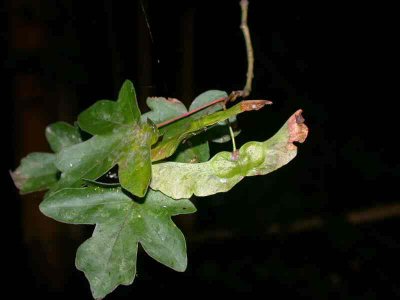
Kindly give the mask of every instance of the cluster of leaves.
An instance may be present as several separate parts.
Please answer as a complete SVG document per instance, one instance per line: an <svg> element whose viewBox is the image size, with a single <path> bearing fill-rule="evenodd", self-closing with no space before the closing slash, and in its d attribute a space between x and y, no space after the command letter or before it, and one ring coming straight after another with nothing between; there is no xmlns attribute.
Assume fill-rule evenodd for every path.
<svg viewBox="0 0 400 300"><path fill-rule="evenodd" d="M133 85L130 81L125 81L119 93L117 101L100 100L79 115L75 127L61 121L46 127L46 136L53 153L33 153L22 159L20 165L11 175L21 194L44 190L48 190L40 207L42 213L61 222L76 224L96 224L93 236L79 247L76 256L76 267L84 272L89 281L94 299L103 298L121 284L126 285L133 283L136 271L136 256L139 242L150 257L177 271L185 271L187 263L186 246L184 236L170 218L175 215L196 212L194 205L188 200L192 195L205 196L229 190L244 177L266 174L284 165L296 155L295 141L303 142L307 134L307 128L303 123L300 111L296 112L272 138L264 142L250 142L244 145L236 153L222 152L210 159L209 141L225 142L230 140L227 124L235 121L235 116L241 112L260 109L268 101L243 101L227 109L219 99L226 99L227 93L218 90L207 91L196 98L188 109L177 99L147 98L147 104L151 111L143 114L139 110ZM103 183L100 179L106 174L115 179L115 183ZM89 139L83 140L81 130L92 135ZM175 122L165 122L180 117ZM117 169L118 175L111 172Z"/></svg>

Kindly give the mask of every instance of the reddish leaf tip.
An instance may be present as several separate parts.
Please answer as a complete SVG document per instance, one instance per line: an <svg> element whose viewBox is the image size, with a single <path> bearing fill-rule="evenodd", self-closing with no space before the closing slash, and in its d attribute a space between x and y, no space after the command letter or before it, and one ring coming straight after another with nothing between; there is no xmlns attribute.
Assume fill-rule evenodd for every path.
<svg viewBox="0 0 400 300"><path fill-rule="evenodd" d="M306 139L307 138L309 129L308 128L305 124L305 120L303 116L302 115L302 110L300 109L297 111L289 118L288 123L288 128L290 137L289 138L290 147L297 147L292 143L294 142L298 142L303 143Z"/></svg>
<svg viewBox="0 0 400 300"><path fill-rule="evenodd" d="M272 102L268 100L245 100L247 101L243 101L239 104L241 104L241 110L244 111L249 111L258 110L262 108L266 105L268 105L272 104Z"/></svg>
<svg viewBox="0 0 400 300"><path fill-rule="evenodd" d="M183 103L181 101L175 98L167 98L166 100L172 103Z"/></svg>

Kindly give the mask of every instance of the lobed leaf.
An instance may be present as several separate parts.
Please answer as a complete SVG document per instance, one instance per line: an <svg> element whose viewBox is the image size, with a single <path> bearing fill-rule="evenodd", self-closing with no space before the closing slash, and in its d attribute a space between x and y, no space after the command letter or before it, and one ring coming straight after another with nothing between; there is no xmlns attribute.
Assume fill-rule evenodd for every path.
<svg viewBox="0 0 400 300"><path fill-rule="evenodd" d="M84 179L88 179L92 180L96 179L105 173L115 165L116 165L121 158L122 151L131 140L132 139L124 139L129 133L129 128L115 129L112 133L101 135L97 135L84 142L75 145L67 148L62 151L57 155L56 164L57 167L62 173L60 180L53 189L53 192L60 189L70 187L78 187L82 185Z"/></svg>
<svg viewBox="0 0 400 300"><path fill-rule="evenodd" d="M281 167L286 164L296 156L297 152L297 148L292 142L304 142L308 134L308 130L301 115L301 109L291 116L282 128L271 138L264 142L249 142L242 146L237 153L221 152L214 156L210 161L197 164L191 164L172 162L161 163L153 165L153 176L151 184L152 189L158 190L171 197L177 199L191 197L193 194L197 196L206 196L221 192L225 192L229 190L246 176L264 175L273 171Z"/></svg>
<svg viewBox="0 0 400 300"><path fill-rule="evenodd" d="M156 130L152 125L146 123L139 126L117 128L108 134L97 135L82 143L75 145L64 150L58 154L56 164L57 168L63 172L60 180L55 190L68 187L78 187L83 184L83 179L93 180L103 175L114 166L118 164L119 168L118 173L121 185L133 194L143 198L148 187L151 177L151 167L150 152L151 144L155 142Z"/></svg>
<svg viewBox="0 0 400 300"><path fill-rule="evenodd" d="M89 281L94 299L102 298L113 291L120 284L127 285L133 282L136 272L136 263L138 242L142 245L145 251L157 261L177 271L185 271L187 264L186 243L182 233L171 220L171 216L196 212L195 206L188 200L176 201L157 191L149 190L143 202L138 202L130 197L119 188L110 189L95 187L74 189L64 189L55 193L43 201L40 206L42 213L61 222L76 224L96 224L93 236L81 245L77 251L76 262L77 268L84 272Z"/></svg>
<svg viewBox="0 0 400 300"><path fill-rule="evenodd" d="M21 160L20 166L14 171L10 173L15 184L21 194L25 194L54 188L57 184L59 172L55 165L56 159L56 155L53 153L38 153L31 153ZM64 122L59 122L49 125L46 129L45 134L51 148L54 152L58 152L65 148L69 147L81 141L79 131L76 127Z"/></svg>
<svg viewBox="0 0 400 300"><path fill-rule="evenodd" d="M109 133L116 129L130 125L137 124L140 118L140 111L138 107L135 91L132 82L127 79L123 84L120 90L117 102L109 100L100 100L84 111L78 116L78 124L81 129L93 135L101 135Z"/></svg>
<svg viewBox="0 0 400 300"><path fill-rule="evenodd" d="M51 192L64 188L82 186L84 179L94 180L100 177L113 167L118 164L119 168L119 179L122 186L134 195L141 197L145 195L151 179L151 160L150 153L151 145L157 141L158 133L156 126L152 123L140 120L140 114L133 85L128 79L121 88L117 101L103 100L97 102L78 116L78 123L81 128L95 136L84 142L67 148L57 154L56 166L62 172L61 179Z"/></svg>

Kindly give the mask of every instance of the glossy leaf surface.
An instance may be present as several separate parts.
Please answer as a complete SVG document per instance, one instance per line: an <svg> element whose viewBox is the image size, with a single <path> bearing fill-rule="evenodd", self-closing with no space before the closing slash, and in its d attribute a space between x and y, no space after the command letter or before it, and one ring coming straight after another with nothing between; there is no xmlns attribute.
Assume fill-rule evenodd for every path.
<svg viewBox="0 0 400 300"><path fill-rule="evenodd" d="M40 210L46 215L58 221L73 224L96 224L93 236L81 245L77 251L76 262L77 268L84 272L89 281L94 299L102 298L113 291L120 284L127 285L133 282L136 272L136 262L138 243L142 245L147 254L159 262L177 271L185 271L187 264L186 243L182 233L171 220L171 216L192 213L197 210L189 200L176 201L157 191L149 190L143 202L138 202L126 194L119 188L109 188L89 187L76 189L66 189L56 192L41 203Z"/></svg>
<svg viewBox="0 0 400 300"><path fill-rule="evenodd" d="M79 187L85 179L94 180L101 176L118 163L119 169L119 179L122 186L136 196L143 197L146 193L151 177L151 162L150 151L151 145L157 141L158 133L155 125L150 122L141 122L139 110L133 85L130 81L125 81L120 91L118 101L102 100L97 102L79 115L78 123L81 128L94 136L85 142L66 148L57 155L56 167L63 172L60 182L56 186L56 190L68 187Z"/></svg>

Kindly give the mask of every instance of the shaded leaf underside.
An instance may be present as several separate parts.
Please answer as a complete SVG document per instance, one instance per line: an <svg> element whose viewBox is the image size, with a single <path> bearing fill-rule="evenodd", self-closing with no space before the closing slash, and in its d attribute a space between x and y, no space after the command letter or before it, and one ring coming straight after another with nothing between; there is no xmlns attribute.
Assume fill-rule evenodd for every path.
<svg viewBox="0 0 400 300"><path fill-rule="evenodd" d="M308 133L308 128L303 122L304 120L301 115L301 109L293 114L281 129L271 138L264 142L249 142L242 146L237 154L233 154L229 152L221 152L214 156L210 161L196 164L188 164L173 162L166 162L153 165L153 175L151 185L153 189L158 190L171 197L176 199L185 198L190 198L193 194L197 196L205 196L228 191L246 176L264 175L273 171L281 167L286 164L296 156L297 152L297 148L292 142L304 142Z"/></svg>

